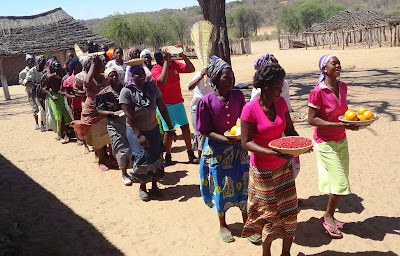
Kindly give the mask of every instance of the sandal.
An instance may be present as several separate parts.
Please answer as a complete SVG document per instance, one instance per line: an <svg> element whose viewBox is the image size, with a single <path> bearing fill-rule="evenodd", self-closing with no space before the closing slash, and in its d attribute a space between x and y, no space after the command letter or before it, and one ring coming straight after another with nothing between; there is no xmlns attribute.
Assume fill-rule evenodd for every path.
<svg viewBox="0 0 400 256"><path fill-rule="evenodd" d="M345 223L342 222L337 220L337 219L334 218L334 220L338 222L336 225L336 228L339 229L343 229L345 224Z"/></svg>
<svg viewBox="0 0 400 256"><path fill-rule="evenodd" d="M122 176L122 182L125 184L123 185L130 186L132 185L132 181L129 177L125 176Z"/></svg>
<svg viewBox="0 0 400 256"><path fill-rule="evenodd" d="M223 242L230 243L235 241L235 238L233 237L231 232L228 233L230 234L222 234L220 231L219 233L220 237L221 237Z"/></svg>
<svg viewBox="0 0 400 256"><path fill-rule="evenodd" d="M109 169L106 165L102 164L99 164L98 167L99 170L104 172L109 170Z"/></svg>
<svg viewBox="0 0 400 256"><path fill-rule="evenodd" d="M139 190L139 196L141 200L146 202L150 200L149 196L147 192L140 189Z"/></svg>
<svg viewBox="0 0 400 256"><path fill-rule="evenodd" d="M343 236L341 232L335 227L324 221L324 217L321 217L321 221L323 226L328 233L332 238L338 239L343 238ZM333 232L329 229L331 228L337 231L338 233Z"/></svg>
<svg viewBox="0 0 400 256"><path fill-rule="evenodd" d="M251 242L253 243L257 243L261 241L262 241L262 236L258 234L253 234L255 235L252 235L246 238Z"/></svg>

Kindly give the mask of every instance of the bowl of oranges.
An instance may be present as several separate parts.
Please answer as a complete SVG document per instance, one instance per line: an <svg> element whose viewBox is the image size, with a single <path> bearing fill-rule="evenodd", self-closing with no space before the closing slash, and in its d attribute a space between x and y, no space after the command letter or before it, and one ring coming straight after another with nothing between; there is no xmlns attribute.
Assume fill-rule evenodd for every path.
<svg viewBox="0 0 400 256"><path fill-rule="evenodd" d="M365 128L370 125L374 122L379 119L379 115L367 110L365 107L361 107L356 111L351 110L347 110L344 115L340 116L338 119L343 122L353 124L355 124L361 129Z"/></svg>
<svg viewBox="0 0 400 256"><path fill-rule="evenodd" d="M242 139L241 138L241 130L240 126L233 126L232 128L224 133L224 136L230 138L238 140Z"/></svg>

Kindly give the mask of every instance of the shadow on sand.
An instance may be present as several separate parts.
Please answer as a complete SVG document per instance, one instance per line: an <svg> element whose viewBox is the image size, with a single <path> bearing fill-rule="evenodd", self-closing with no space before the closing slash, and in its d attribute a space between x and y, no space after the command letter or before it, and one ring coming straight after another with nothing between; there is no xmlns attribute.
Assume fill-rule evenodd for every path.
<svg viewBox="0 0 400 256"><path fill-rule="evenodd" d="M10 241L5 248L0 245L0 255L122 255L124 254L102 235L97 229L84 219L74 213L74 211L60 201L51 193L35 182L22 171L0 154L0 171L1 175L0 184L0 237L5 237Z"/></svg>
<svg viewBox="0 0 400 256"><path fill-rule="evenodd" d="M334 251L328 250L330 251L325 251L320 253L314 254L306 254L300 253L296 256L396 256L399 255L391 251L385 252L373 251L357 252L353 253L341 252Z"/></svg>

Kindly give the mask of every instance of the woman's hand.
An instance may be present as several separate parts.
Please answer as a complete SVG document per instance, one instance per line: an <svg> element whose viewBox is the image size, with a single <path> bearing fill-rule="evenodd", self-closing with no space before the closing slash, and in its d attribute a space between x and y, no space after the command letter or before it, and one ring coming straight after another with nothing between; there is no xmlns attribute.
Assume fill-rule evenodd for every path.
<svg viewBox="0 0 400 256"><path fill-rule="evenodd" d="M52 100L55 101L58 99L56 96L52 96Z"/></svg>
<svg viewBox="0 0 400 256"><path fill-rule="evenodd" d="M176 142L177 138L177 136L175 132L175 130L169 130L171 131L166 131L167 135L168 136L169 136L172 141Z"/></svg>
<svg viewBox="0 0 400 256"><path fill-rule="evenodd" d="M276 156L283 159L288 160L292 159L293 157L294 159L293 155L287 154L283 154L279 152L275 151L273 152L276 152L275 156Z"/></svg>
<svg viewBox="0 0 400 256"><path fill-rule="evenodd" d="M167 49L164 49L162 53L163 53L163 55L164 61L168 62L172 60L171 59L169 52L168 53Z"/></svg>
<svg viewBox="0 0 400 256"><path fill-rule="evenodd" d="M148 141L146 137L144 135L140 135L138 138L139 144L143 147L148 147L150 146Z"/></svg>
<svg viewBox="0 0 400 256"><path fill-rule="evenodd" d="M358 131L359 130L359 126L357 124L343 123L342 122L342 127L346 128L344 129L349 129L354 131Z"/></svg>

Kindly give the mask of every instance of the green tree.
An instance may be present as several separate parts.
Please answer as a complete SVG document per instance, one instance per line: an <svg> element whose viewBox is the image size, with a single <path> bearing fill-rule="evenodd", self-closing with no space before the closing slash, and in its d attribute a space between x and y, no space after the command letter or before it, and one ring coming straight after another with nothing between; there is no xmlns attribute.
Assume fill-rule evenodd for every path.
<svg viewBox="0 0 400 256"><path fill-rule="evenodd" d="M150 26L152 22L150 16L147 14L141 14L139 15L131 16L130 22L131 32L131 37L130 41L135 44L139 45L143 43L147 43L149 41L150 33L151 35L151 30Z"/></svg>
<svg viewBox="0 0 400 256"><path fill-rule="evenodd" d="M237 7L233 8L227 13L228 27L232 29L234 33L237 37L245 37L249 36L249 12L245 5L241 4L243 5L238 5Z"/></svg>
<svg viewBox="0 0 400 256"><path fill-rule="evenodd" d="M249 9L248 7L248 24L252 31L257 35L257 31L259 27L260 28L264 22L264 19L261 12L254 7L250 7Z"/></svg>
<svg viewBox="0 0 400 256"><path fill-rule="evenodd" d="M286 31L290 33L296 33L296 35L300 32L301 26L300 20L297 14L295 9L290 6L282 6L279 12L279 17L277 21L277 26L279 31Z"/></svg>
<svg viewBox="0 0 400 256"><path fill-rule="evenodd" d="M119 15L115 16L113 16L103 21L94 27L94 31L99 34L114 41L118 46L123 47L128 47L131 42L131 38L130 36L132 31L131 30L128 21L123 16Z"/></svg>

